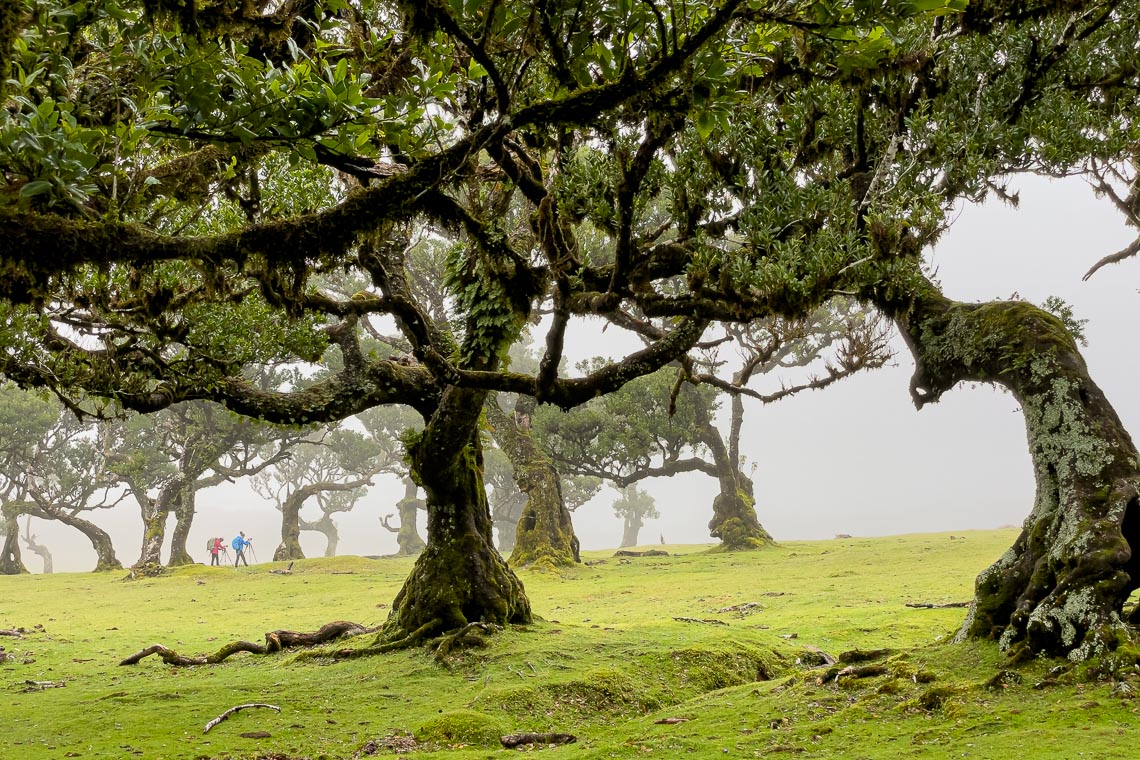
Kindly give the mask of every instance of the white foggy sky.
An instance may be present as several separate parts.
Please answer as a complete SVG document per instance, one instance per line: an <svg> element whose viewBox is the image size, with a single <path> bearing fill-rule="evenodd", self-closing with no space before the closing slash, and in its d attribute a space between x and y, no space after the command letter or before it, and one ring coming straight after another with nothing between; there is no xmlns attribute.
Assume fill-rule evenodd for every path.
<svg viewBox="0 0 1140 760"><path fill-rule="evenodd" d="M914 362L897 337L895 366L856 376L821 392L811 392L765 407L748 400L741 451L754 464L759 519L777 540L825 538L841 533L864 536L1019 525L1032 507L1033 483L1022 418L1012 397L987 386L962 385L918 413L911 404L908 386ZM948 297L977 302L1017 293L1038 304L1051 294L1064 298L1087 323L1085 356L1092 374L1131 432L1140 431L1140 363L1134 331L1140 323L1140 261L1132 260L1100 270L1088 283L1080 277L1098 259L1127 245L1135 236L1107 201L1096 199L1083 181L1050 182L1025 176L1014 183L1022 192L1018 211L998 203L966 208L930 258ZM242 486L225 486L201 492L189 550L205 562L204 543L211 534L231 537L241 530L254 537L258 560L268 561L279 539L279 514ZM705 475L693 474L645 483L663 516L646 524L641 543L707 543L715 481ZM353 513L338 515L342 554L386 554L396 550L395 536L378 524L404 493L395 478L382 478ZM608 489L574 514L575 528L585 550L618 545L622 526L608 506L616 494ZM34 520L33 530L54 552L56 571L91 569L95 556L83 536L63 526ZM129 565L138 559L142 526L133 503L92 519L112 533L120 560ZM595 325L575 325L568 335L567 352L570 364L598 353L603 341L616 341L613 329L600 339ZM309 557L323 554L324 536L304 532L301 543ZM40 569L39 558L25 551L25 562L34 573Z"/></svg>

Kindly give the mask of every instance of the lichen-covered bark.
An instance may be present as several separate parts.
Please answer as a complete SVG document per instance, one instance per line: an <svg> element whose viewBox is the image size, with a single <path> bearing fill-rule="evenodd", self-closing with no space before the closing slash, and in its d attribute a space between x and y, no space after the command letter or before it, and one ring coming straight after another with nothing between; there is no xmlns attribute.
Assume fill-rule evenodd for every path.
<svg viewBox="0 0 1140 760"><path fill-rule="evenodd" d="M713 501L713 516L709 523L710 535L720 540L719 551L743 551L760 549L774 544L772 537L762 526L755 511L752 480L739 471L738 461L733 461L720 433L713 424L700 400L695 398L693 403L699 428L698 435L712 455L720 491ZM691 386L686 386L684 392L696 395Z"/></svg>
<svg viewBox="0 0 1140 760"><path fill-rule="evenodd" d="M385 632L385 638L414 634L422 638L480 621L500 625L531 622L531 610L523 586L495 549L492 540L492 525L482 475L482 456L478 433L478 421L486 392L448 387L419 440L409 450L412 472L426 492L428 509L428 542L395 600Z"/></svg>
<svg viewBox="0 0 1140 760"><path fill-rule="evenodd" d="M989 381L1007 387L1022 405L1037 485L1036 501L1017 541L997 562L978 576L974 600L959 637L997 638L1002 649L1017 658L1044 653L1080 661L1106 653L1135 638L1125 621L1122 608L1131 591L1140 585L1140 561L1132 550L1140 545L1140 467L1135 446L1107 399L1091 378L1071 335L1057 318L1023 301L964 304L947 299L929 282L909 297L872 299L897 321L915 356L916 370L910 388L917 407L930 403L961 381Z"/></svg>
<svg viewBox="0 0 1140 760"><path fill-rule="evenodd" d="M494 398L486 404L488 421L496 441L506 454L513 468L515 481L520 491L526 495L527 501L517 525L514 547L509 561L512 566L551 567L569 566L580 560L578 554L579 543L574 533L570 513L563 500L560 476L549 458L537 446L529 430L529 420L534 401L528 397L520 397L513 418L501 409Z"/></svg>
<svg viewBox="0 0 1140 760"><path fill-rule="evenodd" d="M163 489L157 498L151 498L145 494L136 493L136 498L139 502L143 525L143 540L137 567L161 566L161 553L165 540L166 524L173 492L169 489Z"/></svg>

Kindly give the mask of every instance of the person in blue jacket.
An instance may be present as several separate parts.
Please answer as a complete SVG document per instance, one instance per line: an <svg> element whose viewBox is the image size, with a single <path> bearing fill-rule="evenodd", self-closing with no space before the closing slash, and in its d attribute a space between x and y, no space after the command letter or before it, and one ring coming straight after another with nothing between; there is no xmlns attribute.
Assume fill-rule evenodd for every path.
<svg viewBox="0 0 1140 760"><path fill-rule="evenodd" d="M240 562L245 564L248 568L248 562L245 556L245 549L250 546L252 542L246 538L244 532L239 532L239 536L234 538L231 543L232 548L236 551L235 564L235 569Z"/></svg>

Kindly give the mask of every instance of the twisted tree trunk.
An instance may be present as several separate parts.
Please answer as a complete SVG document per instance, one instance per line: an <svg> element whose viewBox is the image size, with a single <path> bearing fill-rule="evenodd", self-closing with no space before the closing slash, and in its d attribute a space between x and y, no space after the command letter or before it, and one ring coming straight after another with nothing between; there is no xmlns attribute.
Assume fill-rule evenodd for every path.
<svg viewBox="0 0 1140 760"><path fill-rule="evenodd" d="M36 536L30 532L31 525L30 516L25 524L25 528L23 539L28 549L40 557L43 563L43 574L51 574L54 572L53 561L53 557L49 549L44 545L38 542Z"/></svg>
<svg viewBox="0 0 1140 760"><path fill-rule="evenodd" d="M709 524L710 535L720 540L719 551L736 551L753 550L771 546L774 542L771 536L762 526L756 514L752 480L740 472L738 461L731 457L720 433L713 424L691 385L686 385L684 391L694 395L693 403L699 428L698 433L700 439L709 449L712 456L720 491L713 501L713 516Z"/></svg>
<svg viewBox="0 0 1140 760"><path fill-rule="evenodd" d="M502 499L492 504L492 518L498 541L497 546L501 554L514 551L517 541L517 528L526 504L526 495L516 494L515 496Z"/></svg>
<svg viewBox="0 0 1140 760"><path fill-rule="evenodd" d="M339 533L336 524L328 513L322 513L322 517L315 521L308 521L301 517L300 524L301 531L311 531L318 532L325 536L326 540L326 547L324 553L324 557L334 557L337 553L339 542Z"/></svg>
<svg viewBox="0 0 1140 760"><path fill-rule="evenodd" d="M897 322L917 361L910 391L917 407L937 401L943 393L962 381L989 381L1008 388L1022 405L1037 485L1034 507L1013 547L977 578L974 601L958 637L993 638L1016 659L1043 653L1081 661L1116 650L1123 643L1136 643L1135 631L1124 620L1123 606L1131 591L1140 586L1140 558L1132 551L1140 545L1140 467L1135 446L1105 396L1091 379L1073 338L1059 319L1025 302L957 303L946 298L929 282L913 294L893 300L872 294L872 300Z"/></svg>
<svg viewBox="0 0 1140 760"><path fill-rule="evenodd" d="M97 557L95 572L110 570L122 570L122 564L117 558L110 535L96 524L78 516L76 512L65 507L43 503L33 503L28 506L27 513L44 520L54 520L80 531L91 543Z"/></svg>
<svg viewBox="0 0 1140 760"><path fill-rule="evenodd" d="M410 556L418 553L423 550L425 543L418 533L417 526L418 510L425 508L425 501L418 498L418 487L414 480L409 477L404 480L405 490L405 495L397 504L400 522L399 527L395 528L389 524L388 519L391 515L382 518L382 523L387 530L397 533L398 555Z"/></svg>
<svg viewBox="0 0 1140 760"><path fill-rule="evenodd" d="M193 484L187 484L183 489L174 505L175 524L171 534L171 546L168 563L171 567L195 564L195 560L188 551L187 546L189 534L196 511L196 489Z"/></svg>
<svg viewBox="0 0 1140 760"><path fill-rule="evenodd" d="M428 543L394 602L385 633L386 638L413 634L421 638L479 621L501 625L531 622L531 610L523 586L495 549L492 540L492 525L482 475L482 458L478 424L486 392L448 387L419 439L409 450L412 470L426 491L428 508Z"/></svg>
<svg viewBox="0 0 1140 760"><path fill-rule="evenodd" d="M281 505L282 520L281 535L281 540L273 556L273 561L285 561L305 558L299 542L300 530L300 511L306 500L312 495L311 490L305 487L289 495Z"/></svg>
<svg viewBox="0 0 1140 760"><path fill-rule="evenodd" d="M0 575L16 575L29 572L22 562L19 544L19 530L17 522L17 516L14 511L6 508L0 512L0 532L3 536L3 545L0 549Z"/></svg>

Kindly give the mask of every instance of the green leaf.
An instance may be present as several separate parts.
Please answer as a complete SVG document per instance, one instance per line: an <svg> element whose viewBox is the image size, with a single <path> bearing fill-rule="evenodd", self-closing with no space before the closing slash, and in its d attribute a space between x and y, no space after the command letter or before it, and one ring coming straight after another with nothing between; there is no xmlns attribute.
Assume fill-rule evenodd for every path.
<svg viewBox="0 0 1140 760"><path fill-rule="evenodd" d="M20 198L27 198L43 194L51 191L53 186L51 182L44 180L34 180L24 184L20 189L19 194Z"/></svg>

